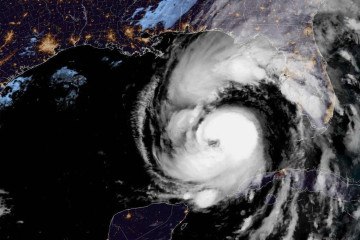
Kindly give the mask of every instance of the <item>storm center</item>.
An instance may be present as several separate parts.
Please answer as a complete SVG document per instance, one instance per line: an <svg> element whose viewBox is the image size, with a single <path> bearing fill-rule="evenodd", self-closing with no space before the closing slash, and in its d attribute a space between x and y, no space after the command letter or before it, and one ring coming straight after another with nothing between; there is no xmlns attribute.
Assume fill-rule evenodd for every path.
<svg viewBox="0 0 360 240"><path fill-rule="evenodd" d="M250 157L258 142L258 131L253 121L239 112L228 112L223 111L219 112L216 112L209 115L200 126L198 133L198 137L201 137L202 141L206 141L209 146L221 149L225 153L238 159L242 159Z"/></svg>

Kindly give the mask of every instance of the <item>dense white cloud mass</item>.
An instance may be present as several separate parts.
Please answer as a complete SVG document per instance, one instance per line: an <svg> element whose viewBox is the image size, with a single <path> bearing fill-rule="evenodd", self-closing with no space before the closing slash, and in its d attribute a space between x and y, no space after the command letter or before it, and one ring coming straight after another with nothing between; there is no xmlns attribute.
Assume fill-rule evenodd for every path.
<svg viewBox="0 0 360 240"><path fill-rule="evenodd" d="M230 81L234 81L243 84L258 84L259 81L267 78L267 76L280 71L284 66L285 58L272 47L266 38L260 37L242 45L234 44L234 38L216 32L210 32L202 35L176 57L180 60L170 77L169 98L176 104L195 104L200 101L210 101L216 98L216 91L225 84Z"/></svg>
<svg viewBox="0 0 360 240"><path fill-rule="evenodd" d="M11 211L11 210L5 203L4 196L5 198L7 194L9 193L5 191L0 189L0 218L5 215L10 213Z"/></svg>
<svg viewBox="0 0 360 240"><path fill-rule="evenodd" d="M8 82L6 89L0 93L0 109L6 107L10 106L13 104L14 98L13 100L14 95L18 93L21 90L25 90L28 84L31 79L31 77L17 77L9 83Z"/></svg>

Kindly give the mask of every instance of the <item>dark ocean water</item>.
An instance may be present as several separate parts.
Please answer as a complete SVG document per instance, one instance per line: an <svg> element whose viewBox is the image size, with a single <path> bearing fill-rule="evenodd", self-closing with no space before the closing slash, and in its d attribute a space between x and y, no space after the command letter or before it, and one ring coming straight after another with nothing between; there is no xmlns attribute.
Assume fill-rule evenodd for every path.
<svg viewBox="0 0 360 240"><path fill-rule="evenodd" d="M134 102L138 92L149 79L152 74L152 64L155 55L148 54L139 58L135 57L127 58L116 51L102 50L84 46L62 52L49 61L25 74L32 77L25 91L19 91L13 95L13 104L0 111L0 155L1 161L0 188L9 193L6 203L11 209L11 213L0 219L0 239L106 239L111 218L117 212L126 208L146 205L150 202L145 198L143 189L150 180L143 167L143 161L135 148L130 121Z"/></svg>

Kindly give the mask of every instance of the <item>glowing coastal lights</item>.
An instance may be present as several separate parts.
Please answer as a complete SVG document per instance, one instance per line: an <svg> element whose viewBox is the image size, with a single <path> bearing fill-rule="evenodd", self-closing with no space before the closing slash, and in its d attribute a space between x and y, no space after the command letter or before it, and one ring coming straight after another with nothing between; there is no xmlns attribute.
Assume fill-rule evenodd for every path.
<svg viewBox="0 0 360 240"><path fill-rule="evenodd" d="M7 32L4 38L4 45L5 45L13 41L15 34L13 30L11 30Z"/></svg>
<svg viewBox="0 0 360 240"><path fill-rule="evenodd" d="M131 39L134 38L134 34L135 36L134 32L134 28L130 27L125 27L124 32L125 36Z"/></svg>
<svg viewBox="0 0 360 240"><path fill-rule="evenodd" d="M71 45L75 45L79 42L80 38L79 36L70 35L72 36L69 38L69 42Z"/></svg>
<svg viewBox="0 0 360 240"><path fill-rule="evenodd" d="M106 38L108 42L115 42L116 40L116 36L115 32L111 29L109 29L107 33Z"/></svg>
<svg viewBox="0 0 360 240"><path fill-rule="evenodd" d="M125 219L130 220L132 218L132 214L129 212L128 212L125 217Z"/></svg>
<svg viewBox="0 0 360 240"><path fill-rule="evenodd" d="M38 50L43 53L51 55L53 55L56 53L56 49L59 45L59 44L53 35L49 34L46 34L41 40L39 45L38 46Z"/></svg>

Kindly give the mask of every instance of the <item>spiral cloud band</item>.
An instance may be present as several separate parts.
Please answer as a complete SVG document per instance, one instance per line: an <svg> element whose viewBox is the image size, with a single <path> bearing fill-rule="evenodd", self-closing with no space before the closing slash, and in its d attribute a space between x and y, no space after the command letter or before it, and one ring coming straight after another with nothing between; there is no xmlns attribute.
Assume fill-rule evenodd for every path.
<svg viewBox="0 0 360 240"><path fill-rule="evenodd" d="M237 192L245 191L255 177L281 164L280 152L276 152L269 142L275 140L280 143L281 134L278 128L284 125L268 124L275 120L272 112L276 109L283 114L287 126L297 121L298 111L293 103L298 99L287 99L282 93L281 73L285 64L285 56L272 46L266 38L258 37L244 44L236 44L233 38L225 34L214 31L189 36L185 35L174 40L164 67L159 67L159 71L141 95L136 114L136 127L139 135L138 145L148 163L151 172L158 177L160 186L171 196L191 200L198 208L206 208ZM272 108L267 104L272 98L281 102ZM145 131L149 131L151 139L146 140ZM283 134L284 141L291 137ZM170 186L169 181L176 186Z"/></svg>

